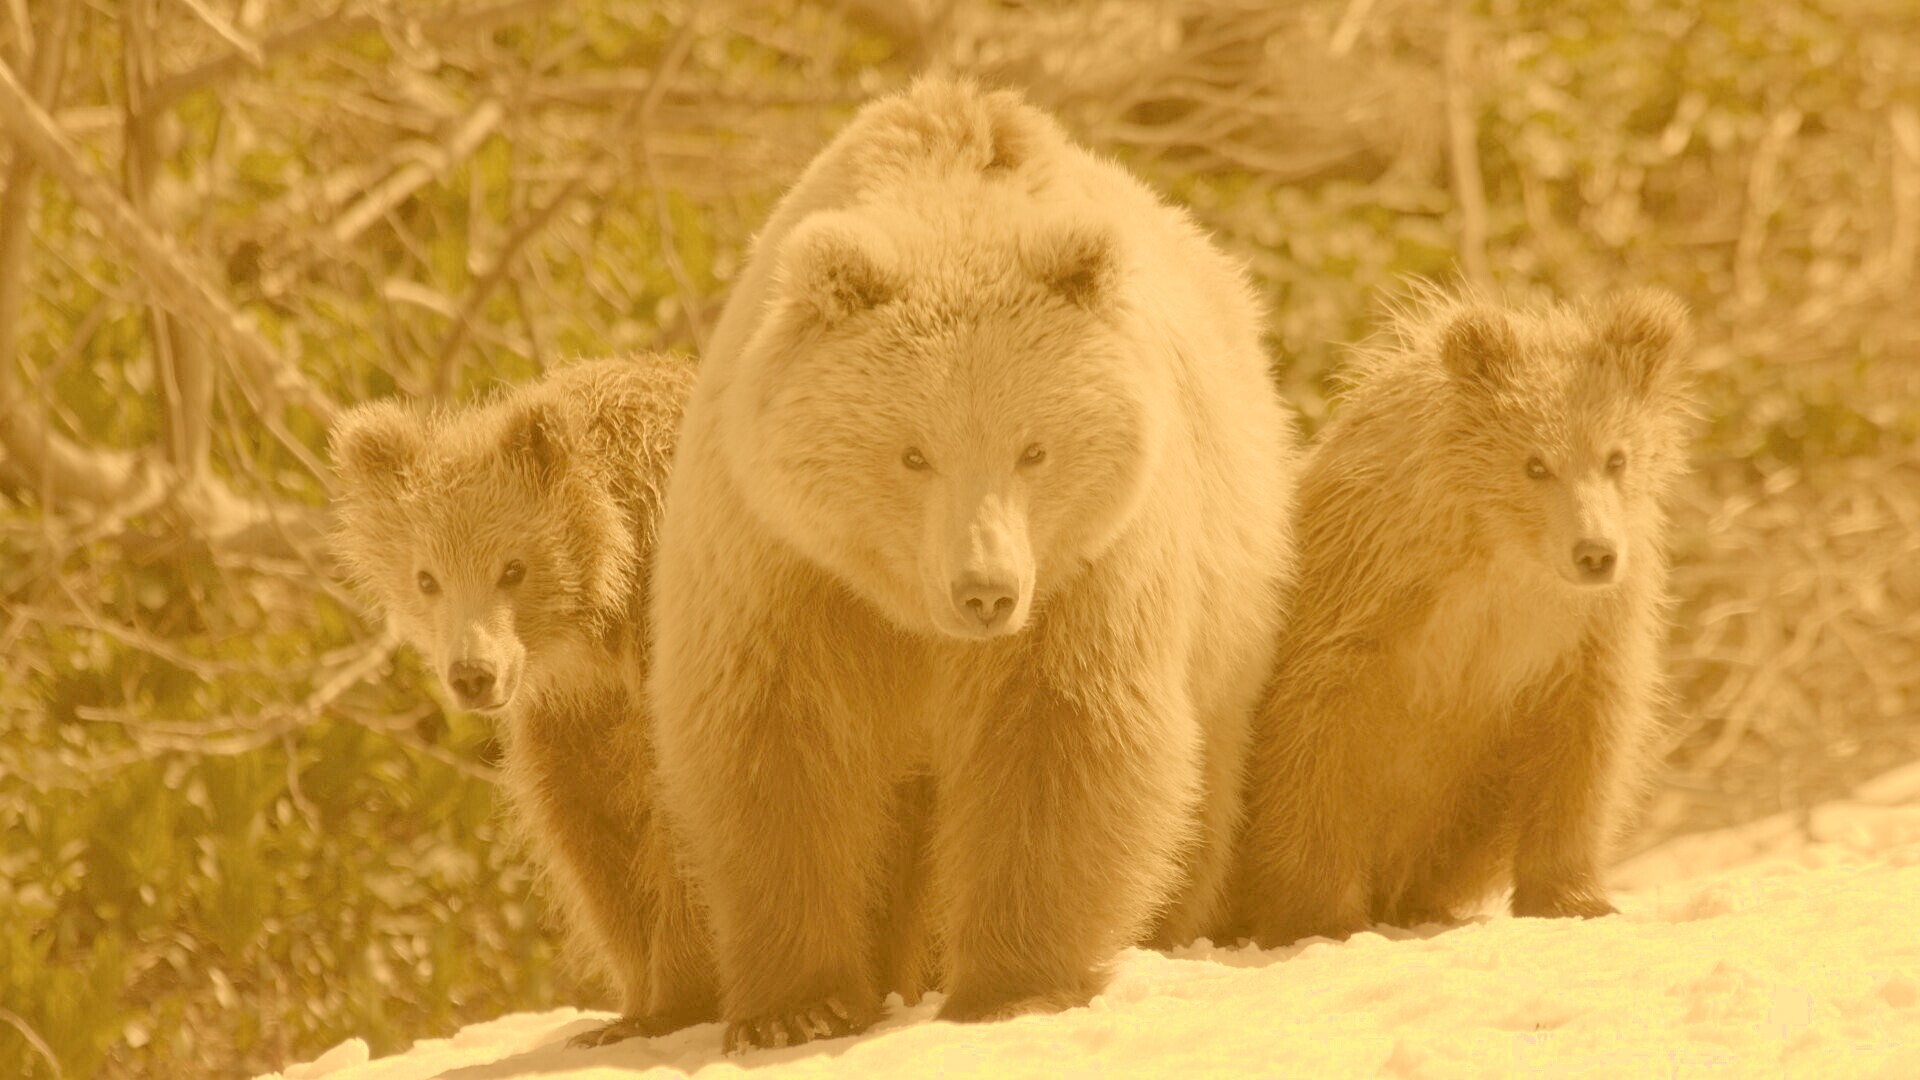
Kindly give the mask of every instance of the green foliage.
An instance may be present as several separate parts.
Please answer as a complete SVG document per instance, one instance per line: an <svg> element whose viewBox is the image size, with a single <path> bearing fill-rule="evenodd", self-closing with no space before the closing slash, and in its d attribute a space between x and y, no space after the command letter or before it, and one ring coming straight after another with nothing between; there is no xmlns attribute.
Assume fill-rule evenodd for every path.
<svg viewBox="0 0 1920 1080"><path fill-rule="evenodd" d="M158 725L250 707L274 695L264 684L313 647L312 627L274 626L225 638L171 637L188 655L176 663L94 633L45 628L21 641L33 655L65 658L61 669L29 672L30 695L45 706L8 723L6 768L0 772L0 919L7 973L0 1000L52 1045L70 1074L91 1075L108 1062L147 1073L167 1062L270 1060L313 1051L353 1034L392 1050L412 1037L556 995L553 947L540 935L523 861L498 832L491 789L452 764L479 755L484 730L470 722L412 725L430 736L402 743L364 723L326 717L258 745L216 746L217 739L184 738L179 753L122 755L134 745L107 716L125 715ZM403 717L426 695L418 665L400 664L393 684L360 706ZM43 1076L13 1029L0 1027L0 1059ZM341 645L349 624L338 610L325 614ZM185 669L202 662L225 677L204 681Z"/></svg>

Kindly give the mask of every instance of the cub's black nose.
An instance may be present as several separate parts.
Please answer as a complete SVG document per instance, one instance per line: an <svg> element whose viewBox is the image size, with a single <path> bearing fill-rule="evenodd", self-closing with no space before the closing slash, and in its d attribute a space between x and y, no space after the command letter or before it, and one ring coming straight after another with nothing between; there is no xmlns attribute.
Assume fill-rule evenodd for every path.
<svg viewBox="0 0 1920 1080"><path fill-rule="evenodd" d="M448 668L447 681L463 704L472 705L485 700L494 684L495 674L493 665L484 661L459 660L452 663Z"/></svg>

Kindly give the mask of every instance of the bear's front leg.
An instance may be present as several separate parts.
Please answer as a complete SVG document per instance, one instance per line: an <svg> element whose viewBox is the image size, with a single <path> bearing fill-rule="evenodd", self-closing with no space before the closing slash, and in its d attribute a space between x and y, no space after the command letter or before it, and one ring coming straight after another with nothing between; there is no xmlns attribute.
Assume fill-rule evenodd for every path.
<svg viewBox="0 0 1920 1080"><path fill-rule="evenodd" d="M1618 912L1605 895L1601 868L1622 783L1618 773L1627 763L1627 738L1645 705L1616 677L1614 660L1603 646L1590 641L1583 646L1577 666L1546 693L1538 706L1524 714L1513 754L1516 833L1512 913L1522 917L1598 917Z"/></svg>
<svg viewBox="0 0 1920 1080"><path fill-rule="evenodd" d="M1388 681L1369 655L1327 650L1296 655L1275 676L1267 698L1256 711L1247 774L1247 800L1233 887L1234 926L1261 948L1281 947L1314 935L1342 939L1368 927L1378 833L1368 818L1377 799L1369 779L1380 770L1380 731L1387 730L1386 705L1370 689Z"/></svg>
<svg viewBox="0 0 1920 1080"><path fill-rule="evenodd" d="M650 901L643 999L637 1001L630 987L624 1015L600 1027L573 1037L571 1046L594 1047L634 1038L656 1037L721 1017L706 915L680 871L666 820L657 810L653 814L641 854L647 877L642 884Z"/></svg>
<svg viewBox="0 0 1920 1080"><path fill-rule="evenodd" d="M842 593L824 588L804 595L708 594L681 619L682 637L661 636L652 680L663 796L710 911L728 1051L751 1046L783 1046L865 1030L880 1014L872 917L886 869L882 852L895 772L877 728L886 677L873 671L873 658L887 653L864 634L873 621Z"/></svg>
<svg viewBox="0 0 1920 1080"><path fill-rule="evenodd" d="M1279 948L1308 937L1346 938L1370 926L1370 863L1362 843L1354 843L1352 793L1335 788L1337 769L1307 768L1288 773L1279 783L1300 786L1281 791L1272 786L1255 786L1243 832L1234 892L1232 928L1261 948Z"/></svg>
<svg viewBox="0 0 1920 1080"><path fill-rule="evenodd" d="M1115 953L1133 940L1171 895L1180 851L1193 832L1199 792L1200 738L1183 680L1182 633L1112 633L1098 620L1075 617L1074 603L1061 603L1026 637L966 650L955 671L963 689L936 733L939 812L935 856L947 897L948 996L938 1017L958 1021L982 1021L1084 1005L1104 988Z"/></svg>
<svg viewBox="0 0 1920 1080"><path fill-rule="evenodd" d="M514 718L506 741L506 784L567 909L568 925L596 955L591 958L613 976L621 993L622 1018L573 1039L573 1045L599 1045L638 1035L662 1035L718 1016L704 930L672 942L666 955L657 942L659 921L669 915L665 905L686 892L672 860L654 849L664 841L652 798L653 764L645 715L619 682L589 680L586 684L542 693ZM667 984L655 973L673 956L685 956L686 978Z"/></svg>

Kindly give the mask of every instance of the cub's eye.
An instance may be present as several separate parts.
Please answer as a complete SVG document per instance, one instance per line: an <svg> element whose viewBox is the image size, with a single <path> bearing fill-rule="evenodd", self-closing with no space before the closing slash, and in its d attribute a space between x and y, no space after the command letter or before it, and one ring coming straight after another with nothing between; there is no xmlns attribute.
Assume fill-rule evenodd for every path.
<svg viewBox="0 0 1920 1080"><path fill-rule="evenodd" d="M436 594L440 591L440 587L436 579L429 573L425 571L420 571L417 577L417 583L420 590L423 594L431 596Z"/></svg>
<svg viewBox="0 0 1920 1080"><path fill-rule="evenodd" d="M1552 475L1543 460L1536 456L1528 459L1526 466L1526 471L1528 476L1533 479L1540 480L1547 479Z"/></svg>
<svg viewBox="0 0 1920 1080"><path fill-rule="evenodd" d="M1616 473L1623 471L1627 463L1626 456L1623 452L1615 451L1608 458L1606 462L1607 472Z"/></svg>
<svg viewBox="0 0 1920 1080"><path fill-rule="evenodd" d="M511 587L521 582L525 575L525 567L519 560L512 560L507 563L498 580L498 585L502 587Z"/></svg>
<svg viewBox="0 0 1920 1080"><path fill-rule="evenodd" d="M930 468L930 464L922 452L916 447L909 447L903 453L901 458L902 462L908 469L916 471L924 471Z"/></svg>
<svg viewBox="0 0 1920 1080"><path fill-rule="evenodd" d="M1033 466L1045 461L1047 456L1046 451L1042 445L1036 443L1028 446L1024 451L1019 460L1019 464L1026 466Z"/></svg>

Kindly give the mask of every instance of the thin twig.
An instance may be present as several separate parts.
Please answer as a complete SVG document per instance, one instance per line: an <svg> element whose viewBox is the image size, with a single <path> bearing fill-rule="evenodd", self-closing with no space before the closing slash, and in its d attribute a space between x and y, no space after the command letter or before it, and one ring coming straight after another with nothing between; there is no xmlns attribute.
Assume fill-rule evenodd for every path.
<svg viewBox="0 0 1920 1080"><path fill-rule="evenodd" d="M183 328L160 304L149 304L148 319L155 360L155 384L160 389L164 456L175 472L190 484L209 474L209 461L213 377L203 340ZM133 210L164 234L173 231L156 219L152 191L158 172L154 125L143 118L139 106L151 81L155 32L147 22L148 6L135 2L125 7L126 31L121 35L123 80L126 95L122 146L124 193Z"/></svg>
<svg viewBox="0 0 1920 1080"><path fill-rule="evenodd" d="M1758 306L1766 298L1767 288L1762 266L1768 224L1779 205L1779 167L1802 121L1802 112L1792 106L1775 114L1755 149L1749 172L1746 203L1734 258L1735 291L1742 303L1750 307Z"/></svg>
<svg viewBox="0 0 1920 1080"><path fill-rule="evenodd" d="M1446 99L1453 186L1460 214L1459 254L1465 279L1476 288L1491 290L1493 286L1487 251L1489 223L1486 196L1479 160L1478 137L1470 77L1471 51L1470 22L1465 6L1457 1L1450 16L1446 44Z"/></svg>
<svg viewBox="0 0 1920 1080"><path fill-rule="evenodd" d="M445 398L453 389L453 358L464 345L484 304L508 275L521 249L549 225L554 216L586 187L592 174L582 169L567 178L553 197L515 228L496 255L494 263L463 299L434 358L433 396ZM646 133L670 83L678 73L696 41L695 24L690 22L679 29L649 79L646 92L623 109L611 126L617 131L632 126L638 130L644 154ZM696 295L674 248L672 224L665 211L658 174L649 155L647 162L657 212L660 216L664 254L683 291L683 304L689 306L689 323L696 341L704 346L704 335L692 306Z"/></svg>
<svg viewBox="0 0 1920 1080"><path fill-rule="evenodd" d="M1374 0L1350 0L1347 7L1329 40L1328 51L1332 56L1341 57L1351 50L1365 24Z"/></svg>
<svg viewBox="0 0 1920 1080"><path fill-rule="evenodd" d="M655 85L649 88L634 123L648 179L662 246L662 254L681 294L681 307L698 354L705 355L705 332L699 312L699 295L678 252L677 229L672 219L658 165L652 150L650 137L655 115L667 85L689 54L694 41L695 24L690 23L680 29L659 66Z"/></svg>
<svg viewBox="0 0 1920 1080"><path fill-rule="evenodd" d="M193 727L185 734L155 729L149 719L114 710L87 707L75 713L88 720L123 724L147 748L211 756L235 756L259 749L314 723L336 700L390 662L401 641L390 632L384 632L361 649L355 659L327 675L323 682L299 702L275 704L252 718L222 717Z"/></svg>
<svg viewBox="0 0 1920 1080"><path fill-rule="evenodd" d="M366 229L420 189L471 156L498 125L505 113L499 101L488 99L480 102L450 131L444 144L424 143L417 146L413 157L341 214L329 231L328 240L344 249Z"/></svg>
<svg viewBox="0 0 1920 1080"><path fill-rule="evenodd" d="M519 224L504 242L491 267L468 292L459 309L452 314L449 329L436 353L433 372L433 396L445 399L453 390L453 359L465 343L473 322L479 318L480 309L493 292L507 277L520 250L546 227L553 217L585 187L588 173L583 170L566 181L550 200Z"/></svg>
<svg viewBox="0 0 1920 1080"><path fill-rule="evenodd" d="M56 1080L64 1075L61 1062L50 1046L29 1023L10 1009L0 1006L0 1021L4 1021L14 1028L33 1049L47 1061Z"/></svg>
<svg viewBox="0 0 1920 1080"><path fill-rule="evenodd" d="M1888 232L1886 273L1889 292L1902 295L1915 270L1916 257L1920 255L1920 114L1911 104L1901 103L1890 108L1888 122L1893 151L1890 166L1890 195L1893 223Z"/></svg>
<svg viewBox="0 0 1920 1080"><path fill-rule="evenodd" d="M256 69L265 68L266 58L259 42L237 28L222 14L210 8L201 0L177 0L217 35L229 43L246 62Z"/></svg>
<svg viewBox="0 0 1920 1080"><path fill-rule="evenodd" d="M429 32L452 30L474 32L498 23L518 20L557 6L561 0L511 0L471 7L455 4L406 19L384 9L357 15L347 13L353 8L367 6L350 0L336 0L332 11L258 41L261 63L269 63L294 56L348 37L377 30L393 21L403 21ZM170 107L185 95L217 84L256 65L248 56L235 52L156 81L143 109L153 115Z"/></svg>

